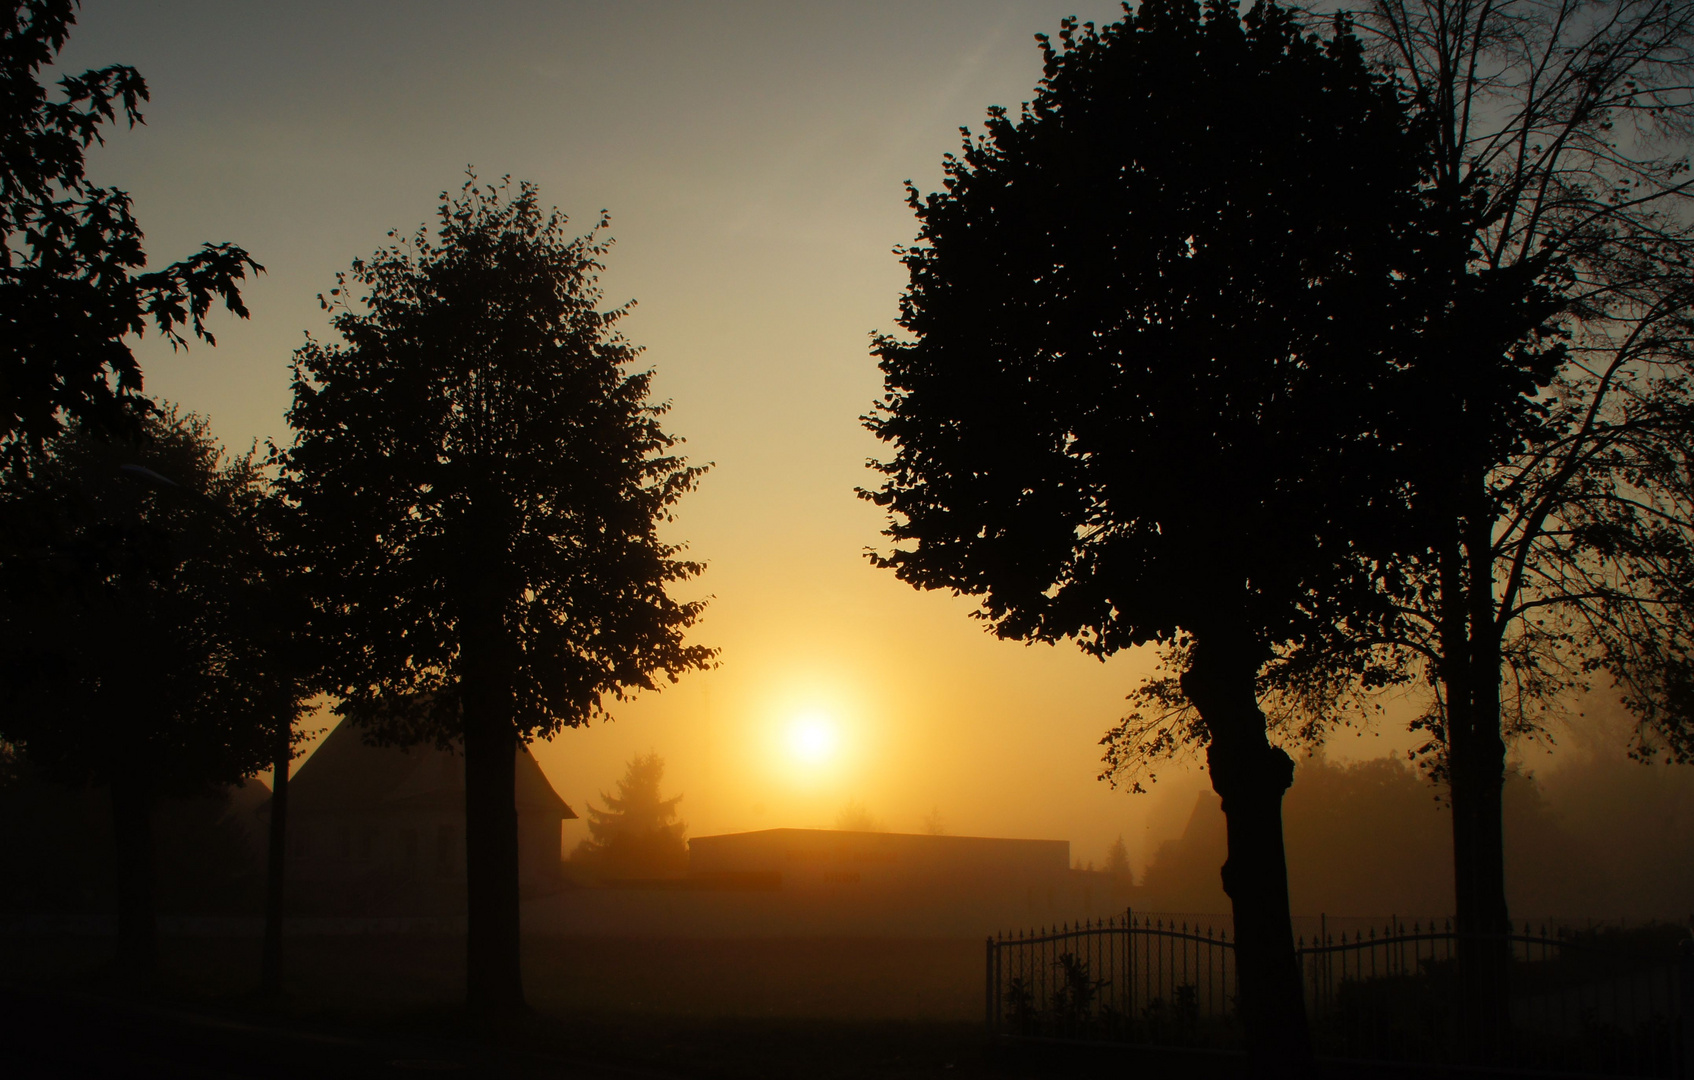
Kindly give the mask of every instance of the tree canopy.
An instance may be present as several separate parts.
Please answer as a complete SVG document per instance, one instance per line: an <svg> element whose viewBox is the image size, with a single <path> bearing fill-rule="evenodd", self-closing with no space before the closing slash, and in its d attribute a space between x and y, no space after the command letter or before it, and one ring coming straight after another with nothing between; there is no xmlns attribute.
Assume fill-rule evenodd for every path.
<svg viewBox="0 0 1694 1080"><path fill-rule="evenodd" d="M876 339L888 393L868 423L896 451L871 499L889 510L895 550L877 560L909 583L982 597L981 614L1002 637L1075 640L1096 655L1170 636L1204 611L1233 612L1259 640L1279 642L1321 626L1296 607L1339 562L1320 550L1317 522L1336 519L1350 499L1364 499L1372 446L1360 436L1359 391L1383 375L1397 275L1416 259L1418 158L1408 147L1393 90L1372 79L1351 36L1308 40L1277 7L1257 6L1240 27L1231 13L1201 21L1187 4L1147 3L1130 19L1099 32L1066 24L1059 48L1046 46L1046 79L1019 119L992 109L985 132L948 160L945 191L912 199L921 239L903 253L911 278L899 319L909 336Z"/></svg>
<svg viewBox="0 0 1694 1080"><path fill-rule="evenodd" d="M76 783L142 770L158 790L194 794L239 781L268 764L268 736L251 721L264 687L252 676L259 636L246 617L262 587L246 529L264 489L252 456L228 458L202 418L168 407L144 420L141 444L103 440L78 427L53 442L27 478L15 473L0 490L0 520L4 520L5 644L0 659L8 700L2 731L38 765ZM133 473L136 465L171 481L176 490L156 486Z"/></svg>
<svg viewBox="0 0 1694 1080"><path fill-rule="evenodd" d="M103 139L103 128L121 118L131 126L143 122L139 106L149 98L146 82L134 68L118 65L60 78L57 99L40 84L40 71L55 61L74 22L75 0L15 0L0 17L0 327L0 461L12 462L26 450L38 450L61 430L67 415L95 428L135 430L136 417L152 408L143 391L142 373L126 338L153 328L179 348L187 344L186 332L214 344L205 320L215 301L246 318L239 282L262 269L243 249L227 243L205 245L189 258L150 272L128 194L91 183L85 173L85 150Z"/></svg>
<svg viewBox="0 0 1694 1080"><path fill-rule="evenodd" d="M294 358L293 443L283 455L283 490L299 511L302 585L318 598L327 687L341 698L340 710L381 742L462 741L466 761L468 1001L478 1011L506 1011L521 1004L513 763L516 744L604 716L606 701L711 664L715 650L683 641L705 603L673 599L667 590L701 572L658 532L703 471L674 453L678 440L660 426L666 406L648 400L651 372L629 370L639 352L616 329L628 307L601 311L597 277L609 245L604 216L589 236L569 237L562 214L543 212L532 184L479 186L473 175L456 198L442 195L438 224L355 262L323 301L340 343L308 342Z"/></svg>
<svg viewBox="0 0 1694 1080"><path fill-rule="evenodd" d="M946 160L944 191L909 200L920 221L919 241L902 253L911 279L900 306L903 335L875 339L887 393L866 422L894 450L870 499L889 511L893 550L873 558L909 583L978 597L979 615L1003 638L1074 641L1097 657L1153 641L1182 644L1181 694L1196 707L1212 777L1231 825L1224 884L1235 905L1242 1009L1252 1050L1266 1063L1310 1055L1293 967L1279 811L1293 763L1268 741L1255 687L1264 664L1390 620L1358 547L1391 519L1380 481L1392 445L1379 438L1383 386L1397 371L1399 338L1419 323L1427 231L1420 185L1428 159L1392 86L1373 73L1344 19L1325 37L1304 34L1289 11L1261 2L1241 17L1232 5L1151 0L1103 30L1067 20L1055 45L1043 39L1044 79L1018 116L992 108L984 132Z"/></svg>
<svg viewBox="0 0 1694 1080"><path fill-rule="evenodd" d="M1428 732L1427 760L1452 797L1457 925L1470 942L1459 955L1472 1055L1483 1060L1510 1044L1508 917L1502 814L1509 742L1542 733L1546 717L1599 681L1636 711L1635 754L1687 760L1694 742L1688 581L1694 578L1694 501L1687 468L1694 459L1694 400L1688 389L1694 245L1686 149L1694 127L1694 8L1674 0L1516 0L1478 5L1451 0L1367 4L1360 16L1373 33L1377 57L1406 87L1434 149L1426 184L1432 236L1427 322L1410 335L1392 438L1403 448L1406 521L1375 554L1395 571L1382 582L1401 614L1395 637L1422 665L1435 694L1418 726Z"/></svg>
<svg viewBox="0 0 1694 1080"><path fill-rule="evenodd" d="M627 308L600 311L596 278L610 243L597 232L569 239L562 214L542 212L533 185L482 187L468 181L458 199L443 197L438 226L356 262L323 300L341 343L310 342L297 353L283 489L304 513L300 544L312 554L311 573L338 616L330 624L341 660L330 676L348 711L388 741L449 740L457 735L465 653L483 638L513 673L511 721L526 740L600 716L606 699L710 663L713 650L681 641L705 605L671 599L665 589L701 572L656 532L703 472L672 452L678 441L659 425L667 406L649 401L650 372L627 370L639 353L616 329Z"/></svg>
<svg viewBox="0 0 1694 1080"><path fill-rule="evenodd" d="M167 407L140 420L140 442L98 437L79 421L31 458L29 470L7 470L0 486L0 698L0 740L16 745L41 772L65 782L104 785L111 796L118 862L118 950L123 970L146 979L154 973L151 810L158 795L200 795L239 782L269 765L276 746L278 699L268 663L269 628L254 613L266 610L264 573L249 530L265 488L252 455L228 459L202 419Z"/></svg>

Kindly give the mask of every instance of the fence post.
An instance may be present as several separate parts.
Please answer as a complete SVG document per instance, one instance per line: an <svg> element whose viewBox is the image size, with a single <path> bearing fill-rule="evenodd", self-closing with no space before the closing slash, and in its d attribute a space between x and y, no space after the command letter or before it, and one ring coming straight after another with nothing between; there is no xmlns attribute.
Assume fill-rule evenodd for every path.
<svg viewBox="0 0 1694 1080"><path fill-rule="evenodd" d="M1679 1005L1681 1016L1680 1074L1686 1080L1694 1080L1694 939L1685 939L1679 943Z"/></svg>
<svg viewBox="0 0 1694 1080"><path fill-rule="evenodd" d="M1136 1010L1136 970L1135 925L1132 904L1125 909L1125 928L1124 942L1125 964L1124 987L1126 1004L1125 1013L1132 1032Z"/></svg>

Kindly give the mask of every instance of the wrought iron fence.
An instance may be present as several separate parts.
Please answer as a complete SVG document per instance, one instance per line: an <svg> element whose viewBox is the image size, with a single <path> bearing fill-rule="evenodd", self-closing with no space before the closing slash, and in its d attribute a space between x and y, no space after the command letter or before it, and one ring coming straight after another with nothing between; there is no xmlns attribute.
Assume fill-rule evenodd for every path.
<svg viewBox="0 0 1694 1080"><path fill-rule="evenodd" d="M987 1018L990 1029L1007 1035L1101 1040L1167 1046L1223 1048L1239 1046L1240 1028L1235 1014L1234 945L1227 931L1180 919L1127 912L1120 917L990 938L987 943ZM1496 1064L1610 1076L1694 1077L1694 954L1685 942L1676 954L1668 928L1578 930L1522 926L1494 943L1510 955L1510 1030ZM1379 928L1335 930L1321 917L1312 937L1299 940L1297 953L1316 1049L1326 1057L1453 1064L1462 1060L1457 1022L1462 1009L1456 963L1460 939L1449 922L1406 924L1395 918Z"/></svg>
<svg viewBox="0 0 1694 1080"><path fill-rule="evenodd" d="M1122 916L987 939L987 1017L990 1030L1016 1035L1090 1039L1194 1047L1229 1047L1239 1041L1234 1005L1235 958L1233 944L1224 930L1126 913Z"/></svg>
<svg viewBox="0 0 1694 1080"><path fill-rule="evenodd" d="M1493 1053L1511 1066L1611 1076L1678 1077L1687 1075L1690 1014L1688 998L1694 981L1685 948L1680 961L1663 931L1607 929L1585 931L1525 924L1505 936L1472 938L1480 948L1499 948L1509 956L1509 1023ZM1333 934L1324 929L1297 949L1316 1046L1335 1056L1383 1060L1457 1063L1463 1058L1457 1019L1466 1006L1458 977L1459 936L1450 923L1406 925L1395 919L1382 928Z"/></svg>

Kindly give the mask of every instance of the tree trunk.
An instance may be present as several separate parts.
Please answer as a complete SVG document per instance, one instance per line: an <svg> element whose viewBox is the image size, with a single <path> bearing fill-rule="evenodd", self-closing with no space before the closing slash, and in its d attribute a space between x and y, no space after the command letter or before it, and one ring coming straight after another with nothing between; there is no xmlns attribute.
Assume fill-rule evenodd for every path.
<svg viewBox="0 0 1694 1080"><path fill-rule="evenodd" d="M462 686L464 730L467 900L467 1004L472 1013L486 1020L509 1016L525 1008L521 974L517 817L515 803L515 763L517 740L512 718L511 678L489 636L477 642L465 641Z"/></svg>
<svg viewBox="0 0 1694 1080"><path fill-rule="evenodd" d="M110 789L115 853L116 917L116 965L121 976L141 985L153 982L157 974L157 945L154 900L154 870L152 840L152 796L149 779L138 765L126 762L114 770Z"/></svg>
<svg viewBox="0 0 1694 1080"><path fill-rule="evenodd" d="M292 724L280 727L273 765L273 793L270 810L265 933L261 978L261 994L278 997L282 991L283 963L283 927L287 846L287 816L289 777L292 753Z"/></svg>
<svg viewBox="0 0 1694 1080"><path fill-rule="evenodd" d="M1198 710L1210 734L1208 764L1213 787L1221 797L1227 825L1228 854L1222 870L1223 889L1232 901L1235 925L1238 1007L1244 1028L1249 1059L1256 1076L1308 1076L1312 1066L1312 1048L1291 924L1281 812L1282 797L1292 781L1293 761L1266 739L1265 719L1256 701L1255 683L1262 651L1243 639L1197 634L1191 662L1181 681L1184 694Z"/></svg>
<svg viewBox="0 0 1694 1080"><path fill-rule="evenodd" d="M1465 1059L1481 1064L1499 1061L1510 1040L1509 1020L1510 928L1504 876L1503 803L1506 751L1501 729L1499 634L1495 624L1491 550L1488 537L1469 526L1463 570L1457 549L1450 549L1443 558L1443 678L1448 701L1448 766L1453 819L1456 929L1458 935L1460 1039Z"/></svg>

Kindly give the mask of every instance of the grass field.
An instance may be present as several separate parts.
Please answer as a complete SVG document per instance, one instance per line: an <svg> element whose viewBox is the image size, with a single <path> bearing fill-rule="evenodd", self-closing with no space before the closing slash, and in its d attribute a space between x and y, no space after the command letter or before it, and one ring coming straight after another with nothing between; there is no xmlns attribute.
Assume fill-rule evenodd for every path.
<svg viewBox="0 0 1694 1080"><path fill-rule="evenodd" d="M978 1021L982 1010L982 943L973 940L783 939L710 940L529 938L525 940L524 975L529 1001L538 1012L850 1020ZM287 987L289 999L339 1013L377 1015L451 1006L463 998L463 938L417 935L296 937L287 942ZM256 938L164 938L161 943L162 979L167 992L188 1000L207 1001L242 997L255 989L261 945ZM97 983L111 944L101 938L18 938L0 938L0 955L11 981L84 986Z"/></svg>
<svg viewBox="0 0 1694 1080"><path fill-rule="evenodd" d="M514 1045L591 1060L641 1064L713 1077L934 1077L1044 1075L1048 1069L1008 1060L990 1048L981 1026L982 944L975 940L799 939L703 940L530 938L525 941L525 988L534 1013L500 1036ZM279 1003L255 998L261 943L253 938L163 938L160 997L192 1007L340 1029L469 1039L462 1013L463 939L436 936L299 937L288 942L287 996ZM0 938L0 970L7 985L101 994L122 994L104 967L112 945L102 938Z"/></svg>

